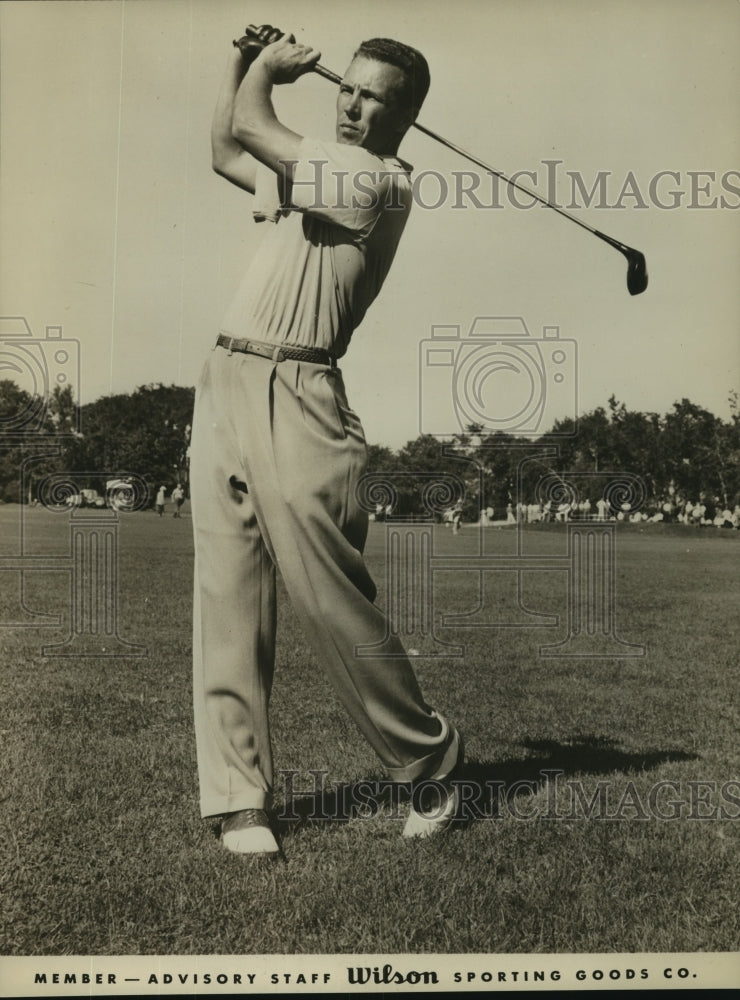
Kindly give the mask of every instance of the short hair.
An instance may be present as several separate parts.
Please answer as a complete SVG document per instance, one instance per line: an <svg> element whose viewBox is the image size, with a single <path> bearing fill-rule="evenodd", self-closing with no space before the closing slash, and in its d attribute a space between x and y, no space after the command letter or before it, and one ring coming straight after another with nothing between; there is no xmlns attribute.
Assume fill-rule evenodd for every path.
<svg viewBox="0 0 740 1000"><path fill-rule="evenodd" d="M354 54L355 57L361 56L395 66L402 71L405 81L402 96L403 102L417 114L427 94L430 84L430 73L428 64L422 53L408 45L389 38L374 38L362 42Z"/></svg>

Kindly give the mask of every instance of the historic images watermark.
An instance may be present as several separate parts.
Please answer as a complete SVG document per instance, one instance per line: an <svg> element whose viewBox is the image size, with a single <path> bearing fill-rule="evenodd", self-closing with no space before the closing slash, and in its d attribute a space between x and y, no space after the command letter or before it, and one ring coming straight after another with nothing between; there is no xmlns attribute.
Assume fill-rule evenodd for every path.
<svg viewBox="0 0 740 1000"><path fill-rule="evenodd" d="M522 317L477 316L464 335L460 325L433 325L430 337L419 342L419 428L421 433L447 438L474 425L482 432L492 433L500 431L527 437L537 437L552 429L556 420L565 421L553 432L558 436L574 436L577 430L578 390L577 345L575 340L561 337L558 326L544 326L541 337L533 337Z"/></svg>
<svg viewBox="0 0 740 1000"><path fill-rule="evenodd" d="M527 521L521 515L523 505L517 501L518 512L513 523L514 541L511 551L503 555L490 550L486 543L487 524L481 520L465 529L476 534L475 550L454 554L439 545L438 533L440 518L451 516L470 488L471 474L459 478L448 474L392 472L366 475L358 486L360 504L370 512L380 507L392 512L407 483L420 490L424 513L409 516L385 514L387 632L377 645L355 647L355 656L464 657L466 648L451 629L552 629L562 633L561 615L534 608L524 589L528 574L552 573L552 587L564 590L567 603L565 635L539 646L540 657L624 658L646 656L647 645L626 641L619 633L617 590L617 524L623 508L638 511L646 493L641 478L623 473L561 473L542 477L535 486L537 503L527 505ZM525 526L533 521L532 506L537 507L537 520L561 520L566 540L566 552L556 555L549 551L536 552L524 545ZM453 612L441 603L434 585L442 575L453 573L473 577L475 584L468 612ZM597 514L581 516L580 506L592 505L590 484L599 490ZM519 460L519 482L528 463L541 459L541 453ZM406 653L398 653L394 637L401 638Z"/></svg>
<svg viewBox="0 0 740 1000"><path fill-rule="evenodd" d="M645 177L638 177L633 170L619 176L609 169L587 174L579 170L563 169L564 160L543 159L537 169L519 169L506 173L496 170L453 170L446 173L430 168L410 176L410 195L414 205L425 210L500 210L506 208L525 210L544 206L545 201L555 208L565 210L588 209L607 210L656 208L660 210L735 210L740 208L740 170L735 168L722 171L705 169L687 170L663 169ZM328 161L318 158L308 160L313 170L312 178L295 178L293 188L301 188L300 199L304 209L315 211L331 208L354 210L374 209L382 196L385 209L402 210L405 202L394 182L399 172L387 169L366 169L355 171L327 170ZM287 160L285 165L293 168L298 161Z"/></svg>
<svg viewBox="0 0 740 1000"><path fill-rule="evenodd" d="M370 515L384 522L386 537L387 634L379 644L356 648L357 657L400 655L395 639L400 638L408 656L464 656L465 649L453 629L514 628L561 629L561 617L566 619L565 635L539 646L540 656L614 658L646 656L646 645L623 640L617 630L617 521L640 511L648 496L644 481L630 472L603 470L596 472L555 470L561 442L576 437L578 429L578 356L576 340L562 337L558 326L544 326L541 337L533 337L522 317L477 316L464 334L461 325L435 325L419 347L419 428L422 435L437 440L437 471L397 470L367 474L358 484L357 501ZM551 573L552 587L565 593L567 609L565 616L532 607L526 586L533 573ZM469 610L455 612L441 603L435 585L452 572L475 582ZM525 544L525 529L533 524L561 523L567 551L553 555L552 546L534 552L531 531ZM486 490L491 488L491 471L505 454L508 463L506 509L496 512ZM459 532L463 510L467 511L466 535L475 537L458 553L439 543L439 523ZM490 545L489 527L510 527L513 539L503 554Z"/></svg>
<svg viewBox="0 0 740 1000"><path fill-rule="evenodd" d="M65 405L63 422L58 411L62 393L80 389L80 345L76 339L63 337L62 326L46 326L45 337L35 337L24 316L0 317L0 381L7 377L19 390L15 404L0 414L0 447L17 467L18 485L17 552L0 554L0 570L16 574L16 592L0 623L0 630L27 628L66 630L66 638L41 645L42 656L148 656L146 647L120 637L119 549L119 514L141 509L149 503L146 480L134 473L96 471L60 471L65 443L82 433L78 405ZM39 518L43 510L68 519L68 549L63 554L39 551ZM54 612L29 596L31 578L40 573L53 573L55 579L65 581L53 591L66 594L64 614ZM91 479L107 483L103 495L88 488Z"/></svg>
<svg viewBox="0 0 740 1000"><path fill-rule="evenodd" d="M25 317L19 316L0 317L0 379L12 379L27 396L27 402L12 412L0 413L0 432L4 443L26 442L31 434L41 436L54 392L68 387L78 387L80 376L80 347L78 339L64 337L62 326L46 326L44 337L35 337ZM79 420L75 419L69 429L70 433L79 432Z"/></svg>
<svg viewBox="0 0 740 1000"><path fill-rule="evenodd" d="M566 776L563 769L543 768L534 777L508 781L498 779L478 780L462 777L451 782L456 789L459 805L456 821L463 824L480 821L642 821L737 821L740 817L740 780L664 779L645 786L623 776L591 782ZM381 813L390 820L405 819L408 800L417 809L423 800L425 810L432 815L445 808L449 789L434 779L411 783L367 779L352 784L329 782L327 770L313 769L303 772L284 768L277 773L276 789L284 799L276 818L283 822L346 822L373 818Z"/></svg>

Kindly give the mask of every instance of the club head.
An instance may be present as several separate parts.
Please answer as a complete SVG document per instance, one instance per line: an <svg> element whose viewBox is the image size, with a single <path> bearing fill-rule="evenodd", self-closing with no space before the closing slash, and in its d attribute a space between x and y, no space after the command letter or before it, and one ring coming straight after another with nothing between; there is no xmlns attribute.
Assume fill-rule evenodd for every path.
<svg viewBox="0 0 740 1000"><path fill-rule="evenodd" d="M595 229L589 229L592 233L612 246L625 256L628 262L627 284L630 294L634 296L641 293L646 289L648 282L646 260L643 253L630 247Z"/></svg>
<svg viewBox="0 0 740 1000"><path fill-rule="evenodd" d="M648 282L648 278L645 255L639 251L631 249L626 255L628 260L627 285L631 295L637 295L643 292L647 288Z"/></svg>

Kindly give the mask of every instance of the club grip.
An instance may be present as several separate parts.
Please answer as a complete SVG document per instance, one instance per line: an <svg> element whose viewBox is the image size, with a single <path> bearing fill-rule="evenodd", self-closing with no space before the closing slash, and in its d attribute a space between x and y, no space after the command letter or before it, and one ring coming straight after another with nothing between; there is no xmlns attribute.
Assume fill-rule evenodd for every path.
<svg viewBox="0 0 740 1000"><path fill-rule="evenodd" d="M337 74L318 64L312 69L315 73L336 84L340 84L342 78ZM246 29L246 34L258 40L261 40L260 31L259 27L254 25L248 25ZM273 29L278 32L281 29ZM284 33L281 32L281 38Z"/></svg>

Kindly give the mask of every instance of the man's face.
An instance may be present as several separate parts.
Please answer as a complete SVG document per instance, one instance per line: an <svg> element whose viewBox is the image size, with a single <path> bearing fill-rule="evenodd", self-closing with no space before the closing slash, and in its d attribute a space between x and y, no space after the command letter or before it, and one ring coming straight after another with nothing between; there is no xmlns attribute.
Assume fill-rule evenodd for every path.
<svg viewBox="0 0 740 1000"><path fill-rule="evenodd" d="M351 63L342 80L337 101L337 142L359 146L380 155L395 154L402 137L412 121L412 114L399 101L404 82L404 76L400 68L358 55Z"/></svg>

